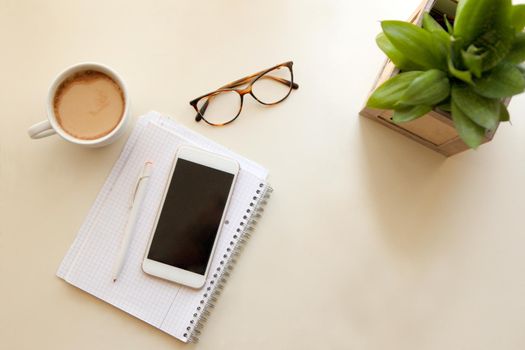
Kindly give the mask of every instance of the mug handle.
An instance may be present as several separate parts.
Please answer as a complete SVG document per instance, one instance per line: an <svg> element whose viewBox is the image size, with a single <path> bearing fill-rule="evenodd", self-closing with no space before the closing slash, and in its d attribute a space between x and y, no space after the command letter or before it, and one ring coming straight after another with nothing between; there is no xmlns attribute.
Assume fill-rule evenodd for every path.
<svg viewBox="0 0 525 350"><path fill-rule="evenodd" d="M35 124L28 129L28 133L31 139L38 139L46 137L55 134L56 132L52 127L49 121L45 120Z"/></svg>

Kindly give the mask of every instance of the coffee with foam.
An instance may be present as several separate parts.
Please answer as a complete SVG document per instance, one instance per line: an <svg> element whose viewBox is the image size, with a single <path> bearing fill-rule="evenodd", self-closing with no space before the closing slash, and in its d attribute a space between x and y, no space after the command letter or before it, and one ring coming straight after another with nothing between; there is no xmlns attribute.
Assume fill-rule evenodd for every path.
<svg viewBox="0 0 525 350"><path fill-rule="evenodd" d="M95 140L111 133L119 124L123 117L125 105L124 95L120 87L112 78L105 74L94 70L87 70L76 73L62 82L56 91L53 104L56 119L61 128L67 133L76 138L84 140Z"/></svg>

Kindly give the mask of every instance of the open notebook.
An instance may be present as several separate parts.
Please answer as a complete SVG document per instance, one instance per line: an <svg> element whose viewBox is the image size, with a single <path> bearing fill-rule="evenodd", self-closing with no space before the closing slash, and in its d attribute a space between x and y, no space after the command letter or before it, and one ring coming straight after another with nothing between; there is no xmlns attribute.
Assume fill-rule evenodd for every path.
<svg viewBox="0 0 525 350"><path fill-rule="evenodd" d="M272 190L266 183L267 171L257 164L250 161L152 111L140 119L106 181L71 247L60 265L57 275L69 283L111 304L185 342L195 341L218 292L222 288L240 248L252 230ZM141 265L147 244L177 148L183 144L189 144L236 159L241 166L219 238L206 283L202 289L196 290L150 276L142 272ZM148 160L155 164L129 249L126 261L118 280L114 283L111 277L112 269L123 236L129 208L137 178L144 164Z"/></svg>

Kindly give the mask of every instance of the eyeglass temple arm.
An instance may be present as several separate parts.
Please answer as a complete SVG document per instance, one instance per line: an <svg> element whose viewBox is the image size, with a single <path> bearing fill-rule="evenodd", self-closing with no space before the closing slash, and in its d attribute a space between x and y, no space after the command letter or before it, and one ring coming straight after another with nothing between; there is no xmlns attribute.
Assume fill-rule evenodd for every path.
<svg viewBox="0 0 525 350"><path fill-rule="evenodd" d="M220 87L219 89L230 88L237 87L245 84L255 77L261 73L259 72L254 74L253 74L240 79L234 81L225 85Z"/></svg>
<svg viewBox="0 0 525 350"><path fill-rule="evenodd" d="M299 87L299 85L297 83L293 82L293 83L288 80L282 78L270 76L267 76L267 77L283 84L287 86L291 86L289 85L291 84L292 89L298 89Z"/></svg>
<svg viewBox="0 0 525 350"><path fill-rule="evenodd" d="M206 101L198 112L195 118L196 123L201 121L206 110L209 104L209 98L207 98Z"/></svg>
<svg viewBox="0 0 525 350"><path fill-rule="evenodd" d="M220 89L237 87L243 85L247 83L252 79L260 74L262 72L258 72L258 73L245 77L230 83L219 88ZM269 76L264 76L266 77L274 80L287 86L292 86L293 89L298 89L299 85L295 83L293 83L288 80L281 78L268 75Z"/></svg>

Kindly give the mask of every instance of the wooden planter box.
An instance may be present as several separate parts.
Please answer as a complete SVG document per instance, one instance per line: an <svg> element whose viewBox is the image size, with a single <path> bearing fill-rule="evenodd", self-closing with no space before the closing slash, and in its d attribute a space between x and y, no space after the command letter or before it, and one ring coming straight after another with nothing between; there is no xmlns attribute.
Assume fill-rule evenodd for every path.
<svg viewBox="0 0 525 350"><path fill-rule="evenodd" d="M469 148L460 138L453 124L450 114L436 109L422 117L410 122L398 124L391 121L393 110L380 110L365 107L360 113L363 116L376 121L387 127L400 133L423 145L448 157L469 149ZM449 18L454 18L455 11L457 4L457 0L430 0L422 3L411 17L410 22L421 25L422 17L424 12L430 12L437 15L446 13ZM372 90L373 91L384 82L399 72L391 61L387 60ZM496 130L486 134L484 143L491 141ZM509 100L504 103L508 104Z"/></svg>

